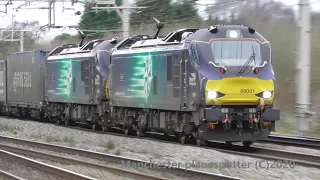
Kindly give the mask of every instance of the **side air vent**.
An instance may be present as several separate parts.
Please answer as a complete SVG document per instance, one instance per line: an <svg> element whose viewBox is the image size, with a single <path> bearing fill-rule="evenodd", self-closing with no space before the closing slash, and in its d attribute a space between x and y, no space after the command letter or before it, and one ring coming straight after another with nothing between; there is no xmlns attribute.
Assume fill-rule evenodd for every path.
<svg viewBox="0 0 320 180"><path fill-rule="evenodd" d="M212 33L216 34L218 31L217 27L215 26L210 26L210 28L208 30Z"/></svg>
<svg viewBox="0 0 320 180"><path fill-rule="evenodd" d="M248 30L251 34L254 34L255 32L255 30L249 27Z"/></svg>
<svg viewBox="0 0 320 180"><path fill-rule="evenodd" d="M172 82L172 68L173 64L172 60L172 56L168 55L170 56L167 56L167 81Z"/></svg>

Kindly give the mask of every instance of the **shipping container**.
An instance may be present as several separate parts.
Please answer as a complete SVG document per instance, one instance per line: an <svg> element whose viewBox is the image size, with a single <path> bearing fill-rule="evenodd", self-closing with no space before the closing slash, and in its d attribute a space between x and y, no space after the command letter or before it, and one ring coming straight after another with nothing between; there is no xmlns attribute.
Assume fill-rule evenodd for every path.
<svg viewBox="0 0 320 180"><path fill-rule="evenodd" d="M36 108L42 106L44 99L44 90L45 72L48 52L38 50L36 51L20 52L11 54L8 56L7 65L7 81L8 87L7 85L8 94L7 94L9 106L15 106Z"/></svg>
<svg viewBox="0 0 320 180"><path fill-rule="evenodd" d="M0 60L0 105L5 105L6 103L6 96L7 98L6 93L6 61L4 60Z"/></svg>

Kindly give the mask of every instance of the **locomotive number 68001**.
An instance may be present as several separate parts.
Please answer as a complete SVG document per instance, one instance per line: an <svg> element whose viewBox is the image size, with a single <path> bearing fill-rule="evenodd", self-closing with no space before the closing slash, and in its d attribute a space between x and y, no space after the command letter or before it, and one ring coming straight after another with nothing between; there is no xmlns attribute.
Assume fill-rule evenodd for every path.
<svg viewBox="0 0 320 180"><path fill-rule="evenodd" d="M254 93L255 92L254 89L240 89L240 93Z"/></svg>

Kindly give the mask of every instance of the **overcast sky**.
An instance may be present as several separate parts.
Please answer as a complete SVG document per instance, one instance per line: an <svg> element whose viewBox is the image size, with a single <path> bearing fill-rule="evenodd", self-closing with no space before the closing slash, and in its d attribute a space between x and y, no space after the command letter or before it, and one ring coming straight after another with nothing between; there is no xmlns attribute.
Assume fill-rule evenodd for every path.
<svg viewBox="0 0 320 180"><path fill-rule="evenodd" d="M13 0L13 5L8 6L8 14L0 12L0 28L3 28L11 24L13 14L15 21L35 21L33 20L39 21L41 25L46 25L48 22L48 10L44 9L43 10L39 9L20 9L17 11L12 9L24 3L23 1L17 1ZM73 6L72 7L70 2L63 3L65 8L67 8L63 12L62 3L56 3L56 25L62 26L75 25L79 22L81 16L76 16L75 13L77 11L83 11L83 4L78 3ZM52 37L63 32L72 34L76 33L76 30L63 29L63 31L60 29L58 30L52 30L48 33L46 33L46 37L52 38ZM297 3L298 5L299 0L277 0L289 5L293 5L292 7L297 10L298 8ZM47 7L47 2L33 2L30 6L24 8ZM311 3L314 2L318 2L318 0L309 0L312 10L316 11L320 11L320 3ZM5 4L7 2L4 0L0 0L0 11L5 11L4 10L4 6L1 4ZM202 4L209 3L214 0L200 0L199 2ZM199 13L203 13L205 6L199 6Z"/></svg>

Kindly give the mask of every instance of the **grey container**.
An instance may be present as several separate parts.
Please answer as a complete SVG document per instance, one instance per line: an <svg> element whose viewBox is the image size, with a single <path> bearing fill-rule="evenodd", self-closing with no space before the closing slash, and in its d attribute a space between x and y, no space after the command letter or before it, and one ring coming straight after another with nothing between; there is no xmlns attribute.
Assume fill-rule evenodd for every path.
<svg viewBox="0 0 320 180"><path fill-rule="evenodd" d="M6 61L4 60L0 60L0 104L2 105L6 104L6 98L7 100L6 91L6 76L7 78L6 73Z"/></svg>
<svg viewBox="0 0 320 180"><path fill-rule="evenodd" d="M44 91L45 69L47 60L48 52L38 50L36 51L22 52L10 54L8 57L7 66L7 83L8 95L7 93L8 101L8 105L13 106L28 107L37 108L42 106L44 99Z"/></svg>

